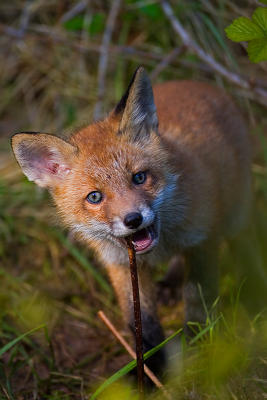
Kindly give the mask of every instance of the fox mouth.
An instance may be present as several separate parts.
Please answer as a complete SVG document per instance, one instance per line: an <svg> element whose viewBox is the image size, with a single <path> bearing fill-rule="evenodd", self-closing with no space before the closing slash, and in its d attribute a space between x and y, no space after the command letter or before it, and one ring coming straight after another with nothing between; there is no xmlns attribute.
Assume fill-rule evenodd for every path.
<svg viewBox="0 0 267 400"><path fill-rule="evenodd" d="M143 254L151 250L157 243L158 239L158 235L155 228L154 224L151 225L136 232L131 235L132 242L134 246L135 252L138 254Z"/></svg>

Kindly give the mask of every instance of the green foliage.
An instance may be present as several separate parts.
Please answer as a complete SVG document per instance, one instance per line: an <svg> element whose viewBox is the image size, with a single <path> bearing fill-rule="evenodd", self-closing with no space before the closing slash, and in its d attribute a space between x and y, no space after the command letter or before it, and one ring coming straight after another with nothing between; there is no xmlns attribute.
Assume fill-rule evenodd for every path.
<svg viewBox="0 0 267 400"><path fill-rule="evenodd" d="M262 29L266 37L267 35L267 8L263 8L259 7L254 12L252 16L252 20Z"/></svg>
<svg viewBox="0 0 267 400"><path fill-rule="evenodd" d="M0 349L0 357L9 350L16 344L31 334L45 327L45 324L43 324L39 326L34 328L27 332L21 335L13 340L9 342Z"/></svg>
<svg viewBox="0 0 267 400"><path fill-rule="evenodd" d="M225 52L229 52L229 50L225 42L225 38L221 35L222 34L209 17L204 14L201 14L202 19L214 36L214 37L217 41L221 47Z"/></svg>
<svg viewBox="0 0 267 400"><path fill-rule="evenodd" d="M225 29L227 35L229 39L236 42L253 40L254 39L262 38L264 37L264 33L261 28L260 26L259 26L248 18L244 17L240 17L236 19L235 19L232 24Z"/></svg>
<svg viewBox="0 0 267 400"><path fill-rule="evenodd" d="M116 381L124 376L135 368L137 364L136 360L133 360L114 374L111 377L104 381L104 382L95 392L92 396L91 399L92 400L96 399L99 395L101 393L112 384L114 384ZM153 355L179 334L181 333L182 329L180 329L159 344L144 354L144 361L151 357Z"/></svg>
<svg viewBox="0 0 267 400"><path fill-rule="evenodd" d="M59 239L63 246L67 248L70 253L73 257L75 259L79 262L80 265L90 272L90 273L99 284L104 291L109 294L111 294L111 290L110 286L107 282L103 277L100 272L95 269L87 259L79 250L76 246L71 243L64 235L57 231L57 235Z"/></svg>
<svg viewBox="0 0 267 400"><path fill-rule="evenodd" d="M257 62L266 61L267 59L267 38L263 38L261 39L257 39L253 40L248 43L248 47L247 49L249 57L251 61L257 63Z"/></svg>
<svg viewBox="0 0 267 400"><path fill-rule="evenodd" d="M265 357L267 340L265 319L259 316L250 322L239 302L239 294L237 294L236 305L239 309L237 326L231 322L235 317L230 310L228 317L222 314L215 320L200 328L198 335L189 343L182 339L182 350L171 356L173 365L177 364L168 378L167 391L174 393L177 400L189 399L188 394L193 391L198 394L198 398L215 398L220 400L244 398L235 395L230 388L229 392L226 388L231 381L235 381L241 374L245 375L251 366L251 361L257 353ZM126 399L135 399L136 393L133 387L117 382L120 378L136 366L136 362L132 361L105 381L90 398L108 399L123 398L119 394L124 393ZM147 398L162 400L162 393L159 391ZM147 360L150 351L144 356ZM183 361L183 369L179 366ZM257 346L253 345L257 341Z"/></svg>
<svg viewBox="0 0 267 400"><path fill-rule="evenodd" d="M133 388L128 384L124 382L116 382L107 390L101 393L99 397L98 396L99 400L138 400L139 398L137 391L133 390Z"/></svg>
<svg viewBox="0 0 267 400"><path fill-rule="evenodd" d="M104 30L105 22L105 15L102 13L95 13L92 17L91 23L90 23L89 27L89 31L91 35L94 35L100 33Z"/></svg>
<svg viewBox="0 0 267 400"><path fill-rule="evenodd" d="M84 16L82 15L78 15L67 21L64 24L65 29L69 31L80 31L84 29L86 29L91 36L101 33L103 31L105 24L105 15L102 13L95 13L92 17L88 26L86 25Z"/></svg>
<svg viewBox="0 0 267 400"><path fill-rule="evenodd" d="M140 8L140 11L149 17L154 20L157 20L163 17L163 13L160 6L157 4L150 4Z"/></svg>
<svg viewBox="0 0 267 400"><path fill-rule="evenodd" d="M70 31L77 31L82 30L84 22L84 17L81 15L77 15L79 16L76 16L70 20L65 22L64 25L65 28Z"/></svg>
<svg viewBox="0 0 267 400"><path fill-rule="evenodd" d="M258 7L254 12L252 16L252 21L248 18L244 17L240 17L234 20L232 24L225 28L225 31L229 39L235 42L248 41L248 47L247 49L250 60L255 63L267 60L267 8Z"/></svg>

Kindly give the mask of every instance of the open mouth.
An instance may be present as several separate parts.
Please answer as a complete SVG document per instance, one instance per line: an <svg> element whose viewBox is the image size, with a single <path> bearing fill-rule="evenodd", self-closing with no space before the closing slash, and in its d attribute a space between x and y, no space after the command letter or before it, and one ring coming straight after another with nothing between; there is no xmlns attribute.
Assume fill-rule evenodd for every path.
<svg viewBox="0 0 267 400"><path fill-rule="evenodd" d="M157 234L154 225L151 225L138 231L132 234L132 242L134 246L136 253L144 253L150 250L156 244L157 240Z"/></svg>

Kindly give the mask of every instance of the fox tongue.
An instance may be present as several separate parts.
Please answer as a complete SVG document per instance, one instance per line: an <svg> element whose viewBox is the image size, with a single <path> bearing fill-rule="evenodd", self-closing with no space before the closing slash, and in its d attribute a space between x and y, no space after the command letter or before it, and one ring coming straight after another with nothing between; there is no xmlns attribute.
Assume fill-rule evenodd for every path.
<svg viewBox="0 0 267 400"><path fill-rule="evenodd" d="M145 249L151 244L153 240L149 231L147 231L149 230L145 228L137 232L132 235L132 240L136 251L141 251Z"/></svg>

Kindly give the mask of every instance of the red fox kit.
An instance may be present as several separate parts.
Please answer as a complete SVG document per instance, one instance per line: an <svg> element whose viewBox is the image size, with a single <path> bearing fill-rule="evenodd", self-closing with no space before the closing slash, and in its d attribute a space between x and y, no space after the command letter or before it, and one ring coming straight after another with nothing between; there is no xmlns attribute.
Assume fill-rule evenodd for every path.
<svg viewBox="0 0 267 400"><path fill-rule="evenodd" d="M113 111L103 120L94 123L75 133L66 141L52 135L40 133L36 134L20 133L13 136L12 145L16 157L25 175L39 185L49 189L64 223L94 250L106 268L117 295L126 323L133 328L132 296L125 237L131 235L137 256L140 279L140 289L143 329L144 352L157 344L164 338L158 319L153 289L148 272L155 264L169 259L179 253L184 254L188 270L184 287L185 321L204 321L205 315L199 289L201 287L208 308L217 296L217 254L220 240L237 232L243 225L249 210L251 184L250 171L250 148L246 126L234 104L223 91L204 83L188 81L165 82L154 87L154 97L150 82L144 70L141 66L135 73L127 91ZM156 356L161 363L164 357L162 352Z"/></svg>

